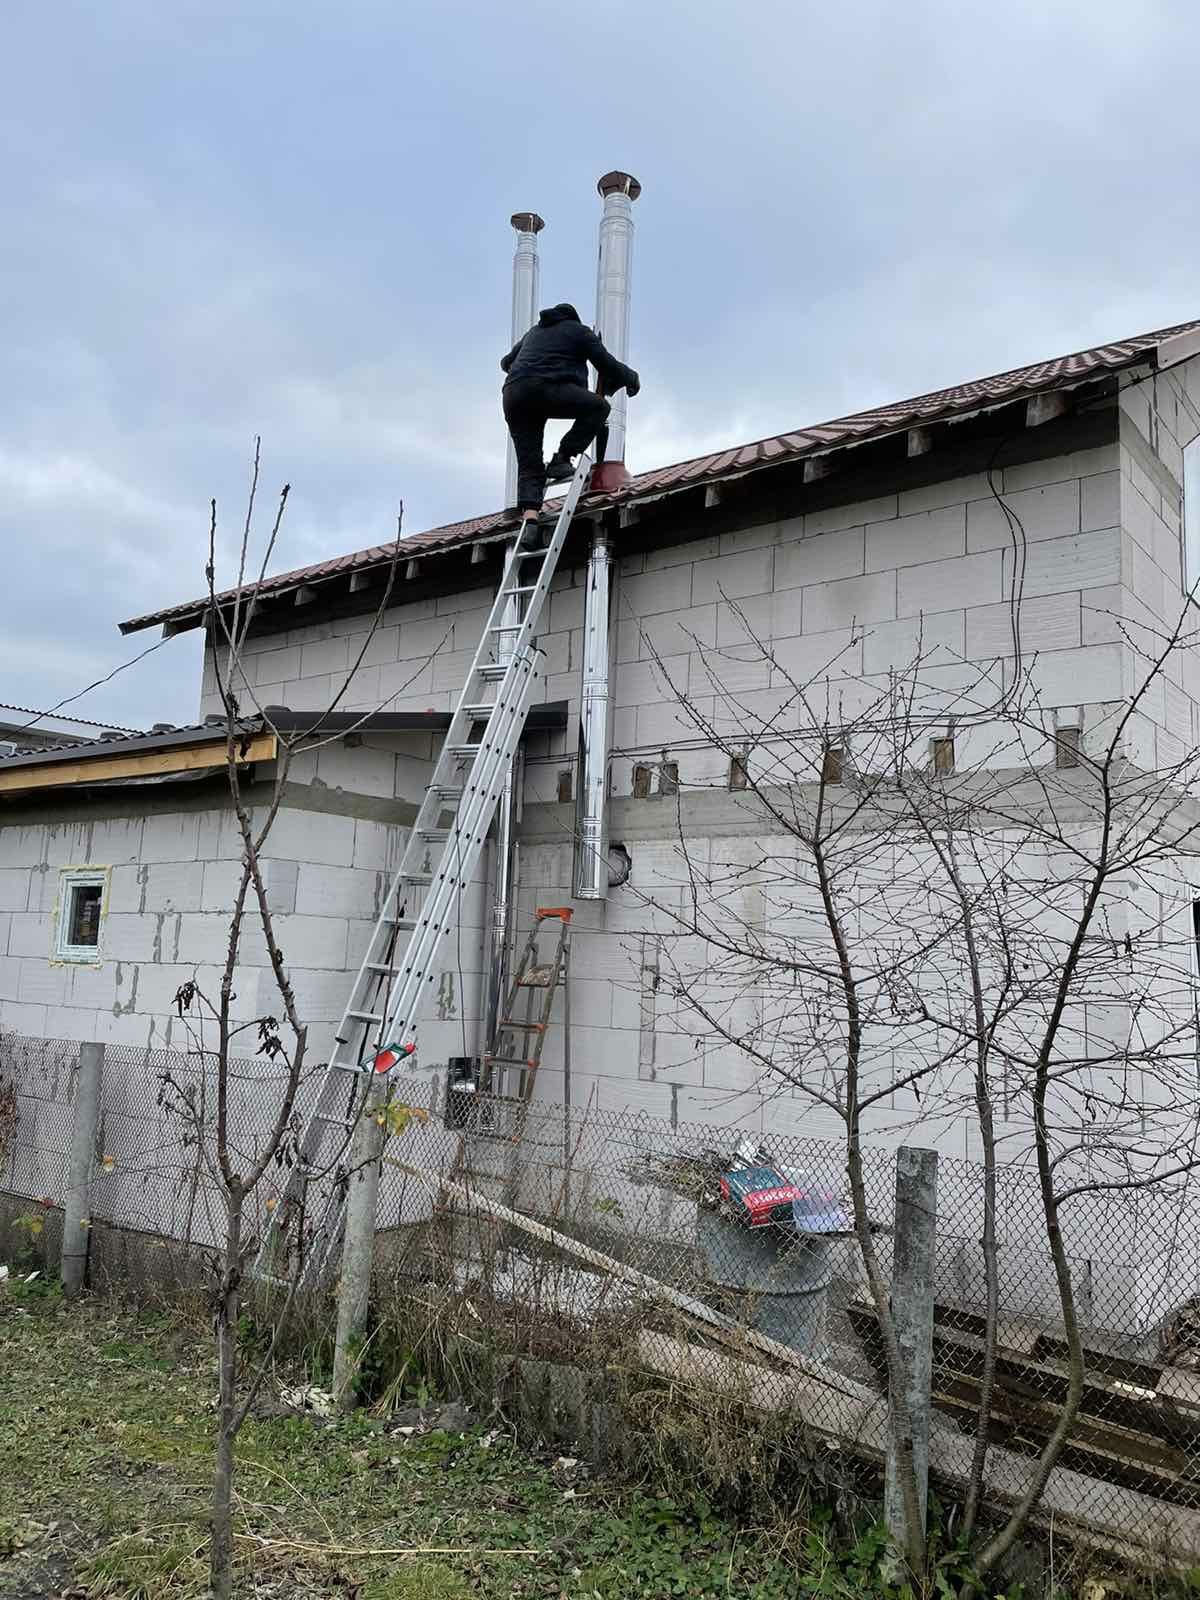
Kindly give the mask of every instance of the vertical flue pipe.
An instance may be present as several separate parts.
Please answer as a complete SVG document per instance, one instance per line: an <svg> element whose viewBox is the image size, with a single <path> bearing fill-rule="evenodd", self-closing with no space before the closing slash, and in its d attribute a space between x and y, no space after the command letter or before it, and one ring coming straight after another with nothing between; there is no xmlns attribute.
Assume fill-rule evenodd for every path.
<svg viewBox="0 0 1200 1600"><path fill-rule="evenodd" d="M607 898L609 884L608 827L609 683L611 647L610 614L611 549L606 537L598 530L593 539L586 572L581 696L577 769L574 892L579 900L601 900Z"/></svg>
<svg viewBox="0 0 1200 1600"><path fill-rule="evenodd" d="M516 235L513 262L511 322L511 341L514 345L532 326L537 315L540 286L540 261L538 251L538 235L545 225L543 219L535 213L515 213L510 220ZM515 452L510 438L507 446L505 507L515 507L517 495L517 473Z"/></svg>
<svg viewBox="0 0 1200 1600"><path fill-rule="evenodd" d="M522 767L520 750L509 765L498 804L492 843L490 913L485 960L485 985L482 1050L491 1049L507 981L516 870L514 832ZM510 220L517 235L513 261L511 335L513 344L527 332L535 320L540 289L540 267L537 236L546 224L538 214L530 212L514 214ZM507 450L505 506L514 506L517 495L516 457L510 438ZM497 659L503 661L511 652L512 635L502 632L497 637ZM519 625L521 601L511 601L503 623Z"/></svg>
<svg viewBox="0 0 1200 1600"><path fill-rule="evenodd" d="M602 529L595 529L586 572L582 677L577 770L574 890L581 900L605 900L609 887L608 790L611 644L611 547ZM608 349L621 361L628 361L630 330L630 293L633 241L632 206L642 187L630 174L614 171L599 179L598 190L604 202L599 238L595 329ZM606 454L594 469L590 486L597 490L615 490L629 481L625 465L625 394L612 395Z"/></svg>
<svg viewBox="0 0 1200 1600"><path fill-rule="evenodd" d="M612 171L599 180L598 189L604 204L599 236L596 312L596 330L608 350L621 361L627 361L630 335L630 291L634 229L631 206L641 193L641 183L626 172ZM624 465L626 426L626 398L623 392L612 397L605 459L596 464L590 486L595 490L609 491L625 486L629 477Z"/></svg>

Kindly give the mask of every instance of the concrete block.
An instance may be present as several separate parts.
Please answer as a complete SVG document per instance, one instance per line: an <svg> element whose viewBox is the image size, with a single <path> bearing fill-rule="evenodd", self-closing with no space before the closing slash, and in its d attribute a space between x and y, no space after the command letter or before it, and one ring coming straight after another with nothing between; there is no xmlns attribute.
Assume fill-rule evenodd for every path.
<svg viewBox="0 0 1200 1600"><path fill-rule="evenodd" d="M904 568L899 572L898 611L899 616L910 616L926 611L938 611L1000 601L1003 596L1001 555L997 552L990 552Z"/></svg>
<svg viewBox="0 0 1200 1600"><path fill-rule="evenodd" d="M23 963L19 958L4 956L0 958L0 1001L15 1001L19 998L18 993L21 971Z"/></svg>
<svg viewBox="0 0 1200 1600"><path fill-rule="evenodd" d="M714 535L688 541L684 544L670 546L664 549L646 552L642 571L647 574L712 558L718 554L718 538Z"/></svg>
<svg viewBox="0 0 1200 1600"><path fill-rule="evenodd" d="M466 646L471 641L464 639L460 644L457 639L456 620L449 615L402 622L398 630L396 661L414 663ZM390 664L380 660L380 665Z"/></svg>
<svg viewBox="0 0 1200 1600"><path fill-rule="evenodd" d="M434 681L435 661L409 661L382 665L378 670L378 703L384 711L439 708L435 698Z"/></svg>
<svg viewBox="0 0 1200 1600"><path fill-rule="evenodd" d="M140 858L144 863L196 861L198 855L199 819L197 815L164 813L146 817L141 844Z"/></svg>
<svg viewBox="0 0 1200 1600"><path fill-rule="evenodd" d="M32 958L21 960L17 983L17 1000L24 1003L57 1006L64 1005L69 985L69 972L62 964L53 964L47 959Z"/></svg>
<svg viewBox="0 0 1200 1600"><path fill-rule="evenodd" d="M205 864L198 861L156 864L145 868L145 897L139 909L151 912L201 909Z"/></svg>
<svg viewBox="0 0 1200 1600"><path fill-rule="evenodd" d="M1061 454L1037 460L1005 467L999 476L1003 492L1020 491L1065 480L1094 476L1118 467L1118 445L1114 442L1087 450Z"/></svg>
<svg viewBox="0 0 1200 1600"><path fill-rule="evenodd" d="M1124 612L1125 592L1120 585L1110 585L1089 590L1081 595L1081 641L1084 645L1114 641L1122 637L1120 626Z"/></svg>
<svg viewBox="0 0 1200 1600"><path fill-rule="evenodd" d="M10 916L8 949L10 956L34 956L49 957L52 945L52 919L48 912L27 913L14 911Z"/></svg>
<svg viewBox="0 0 1200 1600"><path fill-rule="evenodd" d="M110 960L100 967L73 965L66 969L68 976L66 1003L70 1008L94 1009L111 1008L118 1002L118 973L123 973L123 964Z"/></svg>
<svg viewBox="0 0 1200 1600"><path fill-rule="evenodd" d="M112 913L105 918L101 932L100 956L104 961L139 962L169 959L180 923L179 914L160 912ZM192 911L184 920L189 922L204 914Z"/></svg>
<svg viewBox="0 0 1200 1600"><path fill-rule="evenodd" d="M296 903L298 914L366 919L373 920L377 914L378 889L380 874L348 868L301 861Z"/></svg>
<svg viewBox="0 0 1200 1600"><path fill-rule="evenodd" d="M1025 554L1023 594L1027 597L1100 587L1118 583L1121 577L1120 530L1112 528L1077 536L1031 544ZM1004 594L1011 592L1013 580L1013 551L1002 551L1004 566Z"/></svg>
<svg viewBox="0 0 1200 1600"><path fill-rule="evenodd" d="M934 483L899 493L898 511L901 517L923 511L932 511L980 499L991 498L987 473L978 473Z"/></svg>
<svg viewBox="0 0 1200 1600"><path fill-rule="evenodd" d="M780 535L780 524L776 522L768 522L722 534L719 538L719 550L721 554L736 554L747 550L764 548L778 542ZM803 518L794 519L799 525L795 533L802 532Z"/></svg>
<svg viewBox="0 0 1200 1600"><path fill-rule="evenodd" d="M1149 554L1154 555L1160 498L1153 486L1147 480L1146 487L1148 492L1144 494L1129 477L1123 480L1120 523L1125 532Z"/></svg>
<svg viewBox="0 0 1200 1600"><path fill-rule="evenodd" d="M292 710L323 710L327 708L336 692L335 680L326 674L318 677L296 679L285 682L281 687L278 702L272 696L272 703L280 703ZM337 688L341 686L341 679L337 679Z"/></svg>
<svg viewBox="0 0 1200 1600"><path fill-rule="evenodd" d="M349 866L353 860L355 843L355 819L322 812L308 812L287 806L279 810L263 850L272 858L332 866Z"/></svg>
<svg viewBox="0 0 1200 1600"><path fill-rule="evenodd" d="M637 713L637 745L640 750L656 749L660 747L670 748L681 741L700 737L700 731L696 717L691 714L684 703L667 701L640 707Z"/></svg>
<svg viewBox="0 0 1200 1600"><path fill-rule="evenodd" d="M931 664L962 656L964 649L964 611L956 610L905 618L890 622L878 622L863 630L862 647L863 670L868 673L878 673L897 668L902 670L920 657Z"/></svg>
<svg viewBox="0 0 1200 1600"><path fill-rule="evenodd" d="M294 968L329 969L347 973L347 986L349 982L347 955L348 923L344 917L297 915L281 915L274 919L275 936L289 971Z"/></svg>
<svg viewBox="0 0 1200 1600"><path fill-rule="evenodd" d="M1020 539L1022 528L1027 542L1061 538L1080 532L1081 503L1079 479L1072 479L1004 495L1005 507L1019 523L1015 534L1001 507L994 499L971 503L968 516L968 550L974 552L1011 547L1014 537Z"/></svg>
<svg viewBox="0 0 1200 1600"><path fill-rule="evenodd" d="M1022 654L1072 648L1081 644L1081 607L1079 593L1024 598L1016 612ZM966 614L966 653L975 660L996 656L1011 656L1014 652L1013 629L1014 609L1007 602L994 605L970 608Z"/></svg>
<svg viewBox="0 0 1200 1600"><path fill-rule="evenodd" d="M485 614L490 607L493 599L493 589L485 585L439 597L436 602L436 609L435 613L438 618L472 610L482 610Z"/></svg>
<svg viewBox="0 0 1200 1600"><path fill-rule="evenodd" d="M0 956L7 954L11 921L11 915L7 913L0 913Z"/></svg>
<svg viewBox="0 0 1200 1600"><path fill-rule="evenodd" d="M870 500L853 502L806 513L804 519L804 529L807 536L888 519L898 514L898 495L888 495Z"/></svg>
<svg viewBox="0 0 1200 1600"><path fill-rule="evenodd" d="M683 609L690 603L691 585L691 566L671 567L661 572L622 577L620 592L621 614L641 617Z"/></svg>
<svg viewBox="0 0 1200 1600"><path fill-rule="evenodd" d="M204 862L204 876L200 907L201 911L229 913L232 909L238 885L241 878L241 865L236 859ZM272 863L268 862L264 865L269 873Z"/></svg>
<svg viewBox="0 0 1200 1600"><path fill-rule="evenodd" d="M45 1038L54 1036L48 1025L46 1005L27 1004L14 1000L4 1000L0 1005L0 1030L17 1034L29 1038Z"/></svg>
<svg viewBox="0 0 1200 1600"><path fill-rule="evenodd" d="M1038 658L1031 666L1031 680L1044 708L1061 707L1080 703L1081 695L1087 704L1123 699L1122 650L1119 645L1098 645L1071 652L1054 652Z"/></svg>
<svg viewBox="0 0 1200 1600"><path fill-rule="evenodd" d="M280 683L306 675L302 668L302 654L300 646L287 646L266 651L256 656L255 683L261 685Z"/></svg>
<svg viewBox="0 0 1200 1600"><path fill-rule="evenodd" d="M710 560L698 560L692 572L692 606L699 606L729 598L738 599L770 591L773 586L773 560L770 546L745 550L735 554L724 554Z"/></svg>
<svg viewBox="0 0 1200 1600"><path fill-rule="evenodd" d="M865 573L865 526L850 526L819 536L781 542L774 552L774 591L854 577Z"/></svg>
<svg viewBox="0 0 1200 1600"><path fill-rule="evenodd" d="M1121 519L1120 512L1121 477L1119 469L1115 467L1110 470L1085 477L1081 480L1081 532L1087 532L1119 525Z"/></svg>
<svg viewBox="0 0 1200 1600"><path fill-rule="evenodd" d="M691 657L688 679L689 693L702 695L723 694L739 695L749 691L766 688L771 680L771 664L758 646L749 644L695 654Z"/></svg>
<svg viewBox="0 0 1200 1600"><path fill-rule="evenodd" d="M46 832L42 826L22 826L0 823L0 869L28 868L37 862L46 860Z"/></svg>
<svg viewBox="0 0 1200 1600"><path fill-rule="evenodd" d="M432 670L432 689L458 691L470 668L473 657L473 649L463 649L440 654L434 659ZM384 676L381 671L381 683Z"/></svg>
<svg viewBox="0 0 1200 1600"><path fill-rule="evenodd" d="M640 645L639 654L643 660L669 657L676 654L688 654L700 649L709 648L716 644L717 610L715 603L644 619L639 628Z"/></svg>
<svg viewBox="0 0 1200 1600"><path fill-rule="evenodd" d="M866 531L866 571L871 572L965 555L967 506L963 503L915 513L868 525Z"/></svg>
<svg viewBox="0 0 1200 1600"><path fill-rule="evenodd" d="M28 907L31 883L31 872L26 868L0 868L0 911L11 912L24 912Z"/></svg>
<svg viewBox="0 0 1200 1600"><path fill-rule="evenodd" d="M778 684L803 684L813 679L856 677L861 675L863 668L863 648L861 635L852 635L849 629L842 628L824 632L805 633L799 637L777 640L771 650L776 665L773 671L773 683Z"/></svg>
<svg viewBox="0 0 1200 1600"><path fill-rule="evenodd" d="M574 587L561 589L551 593L548 616L548 627L553 633L582 627L584 618L585 600L585 592L582 582Z"/></svg>
<svg viewBox="0 0 1200 1600"><path fill-rule="evenodd" d="M846 626L891 620L897 616L897 580L895 571L811 585L803 590L803 624L805 634L824 632ZM943 598L940 610L954 602Z"/></svg>
<svg viewBox="0 0 1200 1600"><path fill-rule="evenodd" d="M651 661L621 664L614 673L612 684L613 698L616 706L640 706L678 698L678 686L686 685L689 661L685 653L664 658L660 669L659 664Z"/></svg>
<svg viewBox="0 0 1200 1600"><path fill-rule="evenodd" d="M774 637L798 634L801 630L801 596L798 590L789 590L777 595L750 596L737 601L719 602L717 606L717 646L765 642ZM776 618L776 609L782 614Z"/></svg>
<svg viewBox="0 0 1200 1600"><path fill-rule="evenodd" d="M147 842L158 818L142 818L134 815L126 818L99 819L88 826L88 862L104 865L158 859L190 859L187 853L177 857L156 857L153 852L147 853ZM185 840L191 836L189 828L181 833ZM160 837L164 831L170 836L171 830L159 830ZM72 859L77 862L81 859L76 856Z"/></svg>
<svg viewBox="0 0 1200 1600"><path fill-rule="evenodd" d="M1143 547L1127 537L1123 542L1122 560L1124 581L1132 589L1135 596L1154 616L1163 617L1165 609L1165 587L1163 574Z"/></svg>

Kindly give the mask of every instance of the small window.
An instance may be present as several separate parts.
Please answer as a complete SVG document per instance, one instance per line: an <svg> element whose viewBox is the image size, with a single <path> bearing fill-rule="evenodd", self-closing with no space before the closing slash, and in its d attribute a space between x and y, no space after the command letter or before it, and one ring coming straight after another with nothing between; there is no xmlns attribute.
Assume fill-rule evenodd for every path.
<svg viewBox="0 0 1200 1600"><path fill-rule="evenodd" d="M1065 726L1057 728L1055 736L1056 756L1056 767L1061 770L1076 768L1080 766L1080 744L1082 730L1078 727Z"/></svg>
<svg viewBox="0 0 1200 1600"><path fill-rule="evenodd" d="M55 955L59 960L95 963L99 960L101 927L109 875L105 869L69 868L61 873L59 905L56 932Z"/></svg>
<svg viewBox="0 0 1200 1600"><path fill-rule="evenodd" d="M678 762L673 760L663 760L659 765L659 793L664 796L676 796L679 791L679 771Z"/></svg>
<svg viewBox="0 0 1200 1600"><path fill-rule="evenodd" d="M955 772L955 744L952 736L933 738L930 742L932 766L935 776L949 776Z"/></svg>
<svg viewBox="0 0 1200 1600"><path fill-rule="evenodd" d="M1196 599L1200 600L1200 543L1200 437L1183 449L1183 476L1184 580L1186 589L1189 594L1196 590Z"/></svg>
<svg viewBox="0 0 1200 1600"><path fill-rule="evenodd" d="M825 784L835 785L843 783L845 764L845 749L841 746L830 745L825 747L823 754L821 777Z"/></svg>

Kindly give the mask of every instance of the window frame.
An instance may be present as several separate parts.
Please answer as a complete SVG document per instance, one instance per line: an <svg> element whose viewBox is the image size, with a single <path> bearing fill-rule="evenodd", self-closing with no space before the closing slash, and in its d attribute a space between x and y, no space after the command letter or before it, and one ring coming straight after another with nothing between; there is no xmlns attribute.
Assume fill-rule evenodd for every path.
<svg viewBox="0 0 1200 1600"><path fill-rule="evenodd" d="M60 868L58 895L53 924L52 961L65 964L99 966L103 960L102 950L104 926L108 910L111 869L106 866L83 865ZM100 907L97 920L96 941L94 945L72 944L69 937L76 890L88 888L100 888Z"/></svg>

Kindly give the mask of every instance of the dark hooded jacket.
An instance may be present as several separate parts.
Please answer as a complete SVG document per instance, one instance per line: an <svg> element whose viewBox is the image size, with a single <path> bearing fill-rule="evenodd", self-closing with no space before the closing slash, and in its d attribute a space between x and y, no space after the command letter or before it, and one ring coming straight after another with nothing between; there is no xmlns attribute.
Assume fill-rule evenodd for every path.
<svg viewBox="0 0 1200 1600"><path fill-rule="evenodd" d="M536 378L551 382L568 382L586 386L588 382L587 363L591 363L599 374L606 394L614 394L632 384L637 389L638 379L636 372L610 354L594 332L582 324L574 307L564 303L541 311L538 322L500 362L509 382L525 378Z"/></svg>

